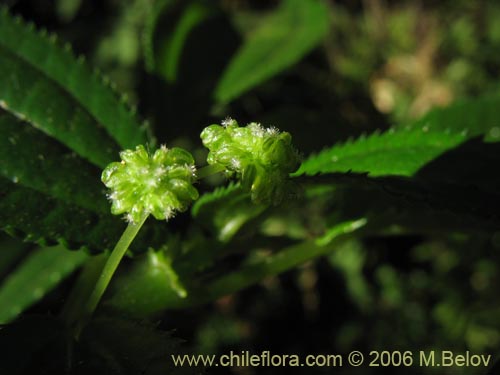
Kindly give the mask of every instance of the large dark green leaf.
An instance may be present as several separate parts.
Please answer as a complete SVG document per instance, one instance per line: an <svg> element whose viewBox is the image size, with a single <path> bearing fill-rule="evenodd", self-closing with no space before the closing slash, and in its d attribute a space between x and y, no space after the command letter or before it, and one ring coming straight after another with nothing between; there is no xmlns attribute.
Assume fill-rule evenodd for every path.
<svg viewBox="0 0 500 375"><path fill-rule="evenodd" d="M19 184L60 200L73 203L96 212L106 213L110 210L104 194L105 189L100 180L100 169L90 164L63 145L37 130L25 122L21 121L6 113L0 113L0 158L2 162L0 166L0 175L10 180L15 184Z"/></svg>
<svg viewBox="0 0 500 375"><path fill-rule="evenodd" d="M216 89L215 96L219 102L228 102L296 63L319 43L327 31L329 18L327 7L319 1L313 0L285 0L279 8L263 22L261 27L251 33L246 41L230 62Z"/></svg>
<svg viewBox="0 0 500 375"><path fill-rule="evenodd" d="M81 61L76 60L69 48L60 48L53 38L35 31L33 27L25 25L18 19L14 19L3 8L0 15L0 106L57 139L89 160L101 167L113 160L116 153L120 148L130 148L147 140L143 129L139 127L137 121L109 87Z"/></svg>
<svg viewBox="0 0 500 375"><path fill-rule="evenodd" d="M100 181L101 170L90 164L82 157L101 167L116 159L118 151L122 148L132 147L146 141L145 134L132 114L109 87L80 60L75 59L69 47L63 49L58 46L54 38L35 31L33 26L23 24L21 20L12 18L3 8L0 15L0 106L12 114L0 113L0 155L2 162L0 166L0 228L27 240L44 244L60 243L71 248L85 247L94 251L103 251L112 247L125 227L125 223L118 218L110 215L104 187ZM146 229L140 237L144 239L146 232L152 240L160 238ZM134 245L146 250L147 246L139 240Z"/></svg>
<svg viewBox="0 0 500 375"><path fill-rule="evenodd" d="M50 196L12 182L0 176L0 228L15 236L31 242L36 242L43 245L60 243L72 249L86 247L94 251L103 251L112 247L125 227L125 223L121 223L119 218L89 210L79 206Z"/></svg>
<svg viewBox="0 0 500 375"><path fill-rule="evenodd" d="M44 244L60 243L72 248L86 247L94 251L103 251L112 247L119 237L126 225L120 218L111 215L105 195L105 189L100 180L100 169L90 164L58 142L9 114L0 113L0 192L0 228L27 240ZM152 232L140 236L147 241L158 239ZM145 244L138 241L135 245L146 248Z"/></svg>
<svg viewBox="0 0 500 375"><path fill-rule="evenodd" d="M100 182L100 170L89 164L59 143L9 114L4 113L0 114L0 155L2 162L0 169L0 227L34 242L64 243L73 247L79 247L86 244L91 248L103 250L111 245L110 240L118 235L119 231L114 219L109 213L103 187Z"/></svg>

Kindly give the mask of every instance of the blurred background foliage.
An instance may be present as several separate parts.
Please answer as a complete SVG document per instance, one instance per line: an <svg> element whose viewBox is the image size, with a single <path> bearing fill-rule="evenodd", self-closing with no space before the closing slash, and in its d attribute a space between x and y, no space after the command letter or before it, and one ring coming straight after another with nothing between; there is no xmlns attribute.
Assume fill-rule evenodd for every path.
<svg viewBox="0 0 500 375"><path fill-rule="evenodd" d="M55 0L6 0L12 11L55 33L106 74L152 126L158 143L187 147L202 160L205 151L198 149L200 128L229 115L242 123L257 121L291 132L297 147L306 154L350 137L410 122L432 108L497 89L500 64L500 3L493 1L404 1L362 0L310 2L298 0ZM496 354L500 346L500 304L498 299L500 231L493 235L442 234L438 227L434 234L392 233L347 241L330 255L205 306L164 313L160 327L174 330L192 351L205 354L244 350L280 353L335 353L353 350L420 350L441 349ZM260 225L264 234L294 238L313 236L301 220L323 226L323 213L333 209L327 200L316 207L300 207L307 219L275 214ZM9 257L1 258L0 277L31 254L27 245L1 236L2 247L10 248ZM36 312L52 311L57 300L68 292L69 279L31 309ZM233 374L271 373L269 369L235 368ZM434 373L432 369L410 368L405 373ZM367 370L363 373L391 373L391 369ZM473 373L471 369L453 369L454 373ZM348 374L349 369L337 369L335 373Z"/></svg>

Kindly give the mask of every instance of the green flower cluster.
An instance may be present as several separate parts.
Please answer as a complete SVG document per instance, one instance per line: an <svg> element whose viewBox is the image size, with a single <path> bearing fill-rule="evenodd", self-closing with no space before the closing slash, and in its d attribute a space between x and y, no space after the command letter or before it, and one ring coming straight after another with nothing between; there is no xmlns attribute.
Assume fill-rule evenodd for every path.
<svg viewBox="0 0 500 375"><path fill-rule="evenodd" d="M111 190L109 197L112 202L111 212L116 215L126 213L127 222L138 222L146 214L151 214L158 220L171 218L176 211L185 211L193 200L197 199L199 195L197 190L192 186L196 179L194 160L190 153L180 148L167 149L164 145L152 155L141 145L134 150L125 150L120 152L121 162L113 162L106 167L102 174L102 182Z"/></svg>
<svg viewBox="0 0 500 375"><path fill-rule="evenodd" d="M205 128L201 134L202 143L210 150L207 160L209 164L222 166L230 174L235 174L241 181L243 187L251 192L252 200L257 203L278 204L286 197L290 189L289 180L289 174L297 169L300 161L300 157L291 142L291 135L287 132L280 132L274 128L263 128L260 124L251 123L241 128L235 120L227 119L220 125L212 125Z"/></svg>

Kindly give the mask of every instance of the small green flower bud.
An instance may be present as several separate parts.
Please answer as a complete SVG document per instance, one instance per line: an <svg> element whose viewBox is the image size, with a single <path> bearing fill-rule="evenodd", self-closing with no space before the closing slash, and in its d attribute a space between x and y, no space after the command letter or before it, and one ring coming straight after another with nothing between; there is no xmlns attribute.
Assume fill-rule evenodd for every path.
<svg viewBox="0 0 500 375"><path fill-rule="evenodd" d="M284 132L280 133L275 127L266 129L256 123L251 123L244 127L239 127L235 120L227 119L221 125L211 125L204 129L201 135L202 142L209 150L207 161L210 164L222 165L230 175L235 174L241 181L243 187L250 191L253 202L272 203L277 204L283 200L289 190L289 174L298 168L300 160L298 153L292 145L290 133Z"/></svg>
<svg viewBox="0 0 500 375"><path fill-rule="evenodd" d="M126 213L126 217L129 222L138 222L143 215L151 214L158 220L171 218L176 211L185 211L193 200L197 199L199 195L193 184L196 179L194 160L190 153L180 148L167 149L164 145L151 156L143 146L139 145L135 150L125 150L120 152L121 162L114 162L108 165L104 170L101 177L102 181L111 191L108 196L112 202L111 212L116 215Z"/></svg>

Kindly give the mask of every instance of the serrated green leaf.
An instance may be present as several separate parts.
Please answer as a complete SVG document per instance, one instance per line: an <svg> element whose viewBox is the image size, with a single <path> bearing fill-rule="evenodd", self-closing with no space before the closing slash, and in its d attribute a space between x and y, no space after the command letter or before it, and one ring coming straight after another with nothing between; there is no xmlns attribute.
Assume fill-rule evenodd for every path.
<svg viewBox="0 0 500 375"><path fill-rule="evenodd" d="M250 194L243 191L239 184L231 184L226 187L217 188L214 192L204 194L193 206L192 210L193 216L199 220L199 222L208 227L215 232L216 237L221 241L226 242L230 240L241 230L243 226L263 213L266 209L267 205L253 203L250 198Z"/></svg>
<svg viewBox="0 0 500 375"><path fill-rule="evenodd" d="M66 247L72 249L84 248L96 253L112 249L126 226L125 222L121 219L108 213L98 213L47 195L14 183L0 176L0 228L10 234L28 241L46 245L60 243ZM131 247L134 251L145 251L148 246L158 246L166 240L167 232L164 224L156 221L147 223L133 243Z"/></svg>
<svg viewBox="0 0 500 375"><path fill-rule="evenodd" d="M422 167L442 154L475 137L484 135L485 142L500 142L500 127L497 122L500 115L500 95L489 95L481 98L466 100L455 104L447 108L437 109L412 124L392 129L382 134L376 133L340 144L334 146L308 158L294 175L314 175L320 173L351 172L369 173L370 176L397 175L402 176L412 176Z"/></svg>
<svg viewBox="0 0 500 375"><path fill-rule="evenodd" d="M144 130L139 127L137 121L109 87L82 62L76 60L69 48L61 48L54 42L55 38L36 32L32 26L25 25L18 19L12 18L4 8L0 12L0 89L0 106L11 112L59 140L99 166L103 166L110 162L119 148L129 148L147 141Z"/></svg>
<svg viewBox="0 0 500 375"><path fill-rule="evenodd" d="M259 28L252 33L230 62L215 91L215 97L220 102L228 102L287 68L296 63L319 43L328 30L328 10L324 4L315 0L286 0Z"/></svg>
<svg viewBox="0 0 500 375"><path fill-rule="evenodd" d="M341 144L336 145L306 159L294 176L299 176L304 174L313 175L320 173L346 172L350 171L359 173L368 172L370 176L392 175L411 176L421 167L447 150L456 146L466 140L466 135L462 133L453 133L446 134L440 131L427 131L420 129L403 129L395 131L389 131L381 134L376 133Z"/></svg>
<svg viewBox="0 0 500 375"><path fill-rule="evenodd" d="M2 161L0 168L0 227L33 242L50 243L62 242L73 247L79 247L87 244L89 248L103 250L111 245L109 237L117 239L121 226L113 222L104 193L104 189L99 180L100 171L74 154L56 141L10 115L3 113L0 116L0 157ZM102 238L91 235L97 232Z"/></svg>
<svg viewBox="0 0 500 375"><path fill-rule="evenodd" d="M42 298L54 287L84 262L88 255L82 251L70 252L65 249L61 246L36 249L9 275L0 287L0 324L4 324L10 321L27 308Z"/></svg>
<svg viewBox="0 0 500 375"><path fill-rule="evenodd" d="M31 242L35 242L43 245L60 243L72 249L83 247L99 252L111 248L118 239L125 226L119 219L107 214L98 213L59 199L50 196L12 182L0 176L0 228L15 236Z"/></svg>
<svg viewBox="0 0 500 375"><path fill-rule="evenodd" d="M493 142L500 140L500 128L497 120L500 114L500 99L497 95L461 102L444 109L437 109L410 125L393 129L381 134L377 133L334 146L308 158L294 175L312 183L329 180L331 184L346 186L346 193L342 195L341 204L351 214L359 215L369 211L378 218L372 222L389 223L412 230L432 231L438 228L444 231L494 231L500 223L500 197L498 193L500 178L493 172L500 161L499 156L500 144ZM309 177L318 174L322 176Z"/></svg>
<svg viewBox="0 0 500 375"><path fill-rule="evenodd" d="M334 146L308 158L293 176L308 175L314 175L320 173L351 172L367 173L371 176L396 175L403 176L412 176L422 167L445 152L454 148L475 136L484 135L486 141L500 141L500 127L497 120L500 115L500 97L488 97L480 99L459 103L448 108L436 110L411 125L399 128L394 128L383 133L376 133L340 144Z"/></svg>
<svg viewBox="0 0 500 375"><path fill-rule="evenodd" d="M113 156L119 151L118 145L113 141L102 127L97 124L87 111L83 108L59 86L55 85L53 81L49 80L37 70L33 68L7 50L0 46L0 107L30 124L34 127L58 140L91 162L102 167L113 160Z"/></svg>
<svg viewBox="0 0 500 375"><path fill-rule="evenodd" d="M233 183L229 183L227 186L219 187L212 191L204 194L193 204L191 211L194 217L197 217L206 205L217 204L218 201L233 194L238 193L243 193L241 188L239 184Z"/></svg>

